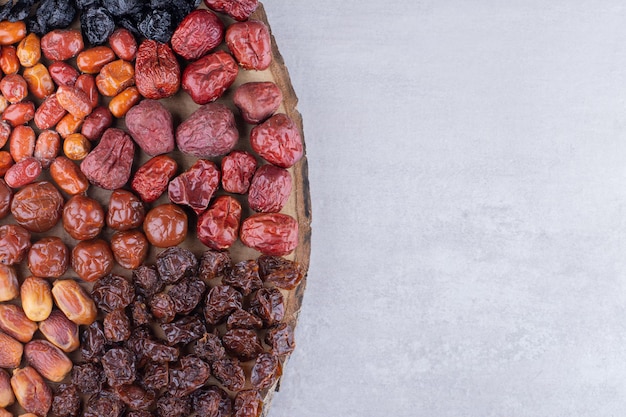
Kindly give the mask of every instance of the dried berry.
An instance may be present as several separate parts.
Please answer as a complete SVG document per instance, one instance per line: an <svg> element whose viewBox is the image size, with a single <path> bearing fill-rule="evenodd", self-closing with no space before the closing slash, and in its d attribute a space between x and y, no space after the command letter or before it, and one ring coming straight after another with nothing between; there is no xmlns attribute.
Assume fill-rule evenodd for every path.
<svg viewBox="0 0 626 417"><path fill-rule="evenodd" d="M104 353L105 343L105 335L101 323L96 321L86 328L81 335L81 354L83 360L92 362L99 361Z"/></svg>
<svg viewBox="0 0 626 417"><path fill-rule="evenodd" d="M259 276L259 267L256 260L249 260L240 262L234 265L229 274L224 277L222 281L225 284L233 286L242 292L244 296L246 296L258 289L262 288L263 284Z"/></svg>
<svg viewBox="0 0 626 417"><path fill-rule="evenodd" d="M170 247L158 255L156 260L157 270L162 281L168 284L172 284L177 282L186 277L191 277L197 275L198 265L198 261L193 253L186 249L178 247Z"/></svg>
<svg viewBox="0 0 626 417"><path fill-rule="evenodd" d="M253 390L246 390L238 393L235 399L234 406L234 413L233 417L260 417L262 412L262 406L263 404L260 396L258 392Z"/></svg>
<svg viewBox="0 0 626 417"><path fill-rule="evenodd" d="M193 392L204 385L211 375L210 370L210 366L200 358L189 355L181 358L175 366L170 367L169 376L168 392L177 397L187 397Z"/></svg>
<svg viewBox="0 0 626 417"><path fill-rule="evenodd" d="M135 292L133 287L129 281L118 275L112 274L103 278L94 284L92 292L92 296L98 307L100 309L107 313L118 309L122 309L129 305L133 300L135 296Z"/></svg>
<svg viewBox="0 0 626 417"><path fill-rule="evenodd" d="M163 287L163 283L158 275L155 267L143 265L133 271L133 282L137 291L147 297L150 297L159 292Z"/></svg>
<svg viewBox="0 0 626 417"><path fill-rule="evenodd" d="M258 259L260 277L265 283L269 283L281 289L290 290L294 289L301 281L304 277L303 271L300 265L296 262L288 260L284 258L275 256L261 255Z"/></svg>
<svg viewBox="0 0 626 417"><path fill-rule="evenodd" d="M212 386L205 389L202 389L195 392L193 398L193 409L200 415L207 417L223 417L230 416L232 411L232 401L226 392L216 386Z"/></svg>
<svg viewBox="0 0 626 417"><path fill-rule="evenodd" d="M150 299L149 304L152 314L158 322L167 323L171 322L174 318L176 313L174 301L172 299L167 293L162 292L156 294Z"/></svg>
<svg viewBox="0 0 626 417"><path fill-rule="evenodd" d="M142 378L140 382L144 388L151 390L159 390L166 387L169 382L169 366L167 362L161 363L149 362L144 366Z"/></svg>
<svg viewBox="0 0 626 417"><path fill-rule="evenodd" d="M52 414L59 417L79 417L81 403L80 402L80 395L75 385L68 385L64 384L59 386L58 390L53 399L52 406Z"/></svg>
<svg viewBox="0 0 626 417"><path fill-rule="evenodd" d="M253 313L262 319L265 325L270 326L277 324L283 319L285 311L282 293L277 288L266 289L268 288L262 288L255 293L251 302L250 308Z"/></svg>
<svg viewBox="0 0 626 417"><path fill-rule="evenodd" d="M227 331L222 338L223 343L226 349L243 361L247 361L253 359L263 352L263 348L259 339L256 331L244 329L233 329Z"/></svg>
<svg viewBox="0 0 626 417"><path fill-rule="evenodd" d="M262 320L253 314L241 309L239 309L232 313L228 318L227 322L227 326L228 330L237 328L242 329L259 329L263 327L263 323Z"/></svg>
<svg viewBox="0 0 626 417"><path fill-rule="evenodd" d="M124 405L121 400L118 399L117 395L109 391L102 391L92 395L87 402L83 413L83 417L121 417L124 410Z"/></svg>
<svg viewBox="0 0 626 417"><path fill-rule="evenodd" d="M200 302L206 289L206 284L202 281L195 279L190 279L186 280L182 280L171 288L168 292L174 303L175 310L177 314L186 315L192 312Z"/></svg>
<svg viewBox="0 0 626 417"><path fill-rule="evenodd" d="M206 331L204 324L195 316L187 316L174 322L166 324L161 324L160 326L163 331L166 341L171 345L180 344L188 344L202 337Z"/></svg>
<svg viewBox="0 0 626 417"><path fill-rule="evenodd" d="M118 397L132 410L149 410L155 403L155 393L152 391L148 391L137 385L125 385L116 387L115 391Z"/></svg>
<svg viewBox="0 0 626 417"><path fill-rule="evenodd" d="M210 290L206 297L204 310L203 311L206 322L211 325L215 325L222 321L227 316L235 310L242 308L242 294L230 286L216 286Z"/></svg>
<svg viewBox="0 0 626 417"><path fill-rule="evenodd" d="M131 323L124 309L120 308L121 309L114 310L104 316L103 325L105 337L109 343L123 342L129 338L131 334Z"/></svg>
<svg viewBox="0 0 626 417"><path fill-rule="evenodd" d="M191 412L191 397L183 397L181 398L173 396L170 394L166 394L157 400L157 407L156 411L158 417L187 417Z"/></svg>
<svg viewBox="0 0 626 417"><path fill-rule="evenodd" d="M207 250L209 251L204 252L200 260L199 276L202 280L207 281L224 276L229 273L232 262L229 252L223 251Z"/></svg>
<svg viewBox="0 0 626 417"><path fill-rule="evenodd" d="M172 180L169 184L168 189L168 195L171 202L181 205L189 205L198 215L206 210L212 197L219 186L220 176L219 170L213 162L203 159L199 159L185 172Z"/></svg>
<svg viewBox="0 0 626 417"><path fill-rule="evenodd" d="M211 366L212 372L214 377L229 390L236 392L242 390L245 384L245 376L244 371L240 364L239 360L232 358L225 358L214 361Z"/></svg>
<svg viewBox="0 0 626 417"><path fill-rule="evenodd" d="M196 341L193 350L194 354L200 358L210 363L220 359L224 358L225 354L225 350L220 339L217 335L210 333L205 333L203 337Z"/></svg>
<svg viewBox="0 0 626 417"><path fill-rule="evenodd" d="M141 34L148 39L164 43L169 42L174 29L174 18L168 9L157 9L148 13L139 24L138 28Z"/></svg>
<svg viewBox="0 0 626 417"><path fill-rule="evenodd" d="M136 300L130 305L131 311L132 321L134 326L140 326L149 324L152 318L151 314L145 301L142 296L138 296Z"/></svg>
<svg viewBox="0 0 626 417"><path fill-rule="evenodd" d="M71 380L73 385L77 387L80 392L84 394L93 394L101 392L105 377L102 368L99 364L93 363L85 363L87 364L76 365L73 367Z"/></svg>
<svg viewBox="0 0 626 417"><path fill-rule="evenodd" d="M111 348L106 352L102 358L102 364L105 375L110 386L116 386L128 384L132 384L135 380L136 376L135 358L132 352L124 348Z"/></svg>
<svg viewBox="0 0 626 417"><path fill-rule="evenodd" d="M295 344L293 330L288 324L282 323L272 328L267 332L265 341L270 346L273 353L280 356L291 354L295 348Z"/></svg>

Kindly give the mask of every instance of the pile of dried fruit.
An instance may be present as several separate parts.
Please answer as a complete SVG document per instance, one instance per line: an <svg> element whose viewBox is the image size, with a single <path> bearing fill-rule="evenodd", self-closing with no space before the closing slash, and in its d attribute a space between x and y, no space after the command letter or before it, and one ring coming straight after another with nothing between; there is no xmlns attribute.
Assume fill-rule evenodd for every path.
<svg viewBox="0 0 626 417"><path fill-rule="evenodd" d="M257 7L257 0L204 0L209 9L197 9L199 1L71 0L17 1L0 6L0 149L0 184L0 359L0 381L0 417L20 408L37 416L166 416L259 417L262 408L261 393L277 383L285 358L294 350L293 329L285 323L284 294L298 287L304 273L297 263L285 259L298 245L298 220L281 212L291 196L292 178L289 170L305 153L297 125L285 114L276 113L282 102L281 89L270 81L245 82L233 90L231 107L223 99L242 71L265 71L272 62L270 31L262 22L248 19ZM187 94L198 106L184 121L168 110L167 99ZM234 263L228 250L238 241L263 255ZM193 253L180 245L195 237L209 249ZM243 123L253 125L249 138L240 131ZM68 27L79 18L82 31Z"/></svg>

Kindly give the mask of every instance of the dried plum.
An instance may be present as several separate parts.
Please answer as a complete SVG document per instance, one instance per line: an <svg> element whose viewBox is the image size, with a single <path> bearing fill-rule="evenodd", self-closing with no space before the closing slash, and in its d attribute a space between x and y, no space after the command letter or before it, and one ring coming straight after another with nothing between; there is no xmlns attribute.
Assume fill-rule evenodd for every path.
<svg viewBox="0 0 626 417"><path fill-rule="evenodd" d="M87 363L80 365L75 365L72 369L71 378L73 383L82 394L93 394L101 391L104 380L103 368L99 365L94 363Z"/></svg>
<svg viewBox="0 0 626 417"><path fill-rule="evenodd" d="M163 43L167 43L170 39L174 30L174 18L171 12L166 9L155 9L147 14L138 25L139 32L148 39L154 40Z"/></svg>
<svg viewBox="0 0 626 417"><path fill-rule="evenodd" d="M45 32L55 29L68 28L74 20L76 16L76 9L71 0L43 0L38 7L35 16L37 22Z"/></svg>
<svg viewBox="0 0 626 417"><path fill-rule="evenodd" d="M193 356L187 356L180 359L179 363L169 369L169 377L168 392L177 397L186 397L197 389L203 386L209 378L211 374L209 365L197 357Z"/></svg>
<svg viewBox="0 0 626 417"><path fill-rule="evenodd" d="M77 417L80 412L80 398L79 393L76 387L72 385L68 385L62 384L58 389L52 403L52 414L59 417Z"/></svg>
<svg viewBox="0 0 626 417"><path fill-rule="evenodd" d="M174 303L174 307L177 314L187 315L194 310L201 300L207 287L202 281L195 279L190 279L188 280L183 280L171 288L168 292Z"/></svg>
<svg viewBox="0 0 626 417"><path fill-rule="evenodd" d="M173 345L181 343L183 344L187 344L198 339L203 336L206 331L205 327L198 317L194 316L189 316L168 324L161 324L161 328L163 331L166 340L169 345Z"/></svg>
<svg viewBox="0 0 626 417"><path fill-rule="evenodd" d="M206 361L211 362L224 358L225 354L225 349L220 339L217 335L210 333L206 333L203 337L196 342L193 348L195 355Z"/></svg>
<svg viewBox="0 0 626 417"><path fill-rule="evenodd" d="M10 13L13 5L12 2L13 1L9 1L3 5L0 6L0 20L6 20Z"/></svg>
<svg viewBox="0 0 626 417"><path fill-rule="evenodd" d="M262 288L263 284L259 275L259 266L256 260L246 260L238 263L234 265L229 274L224 277L222 283L230 285L240 290L245 297L255 290Z"/></svg>
<svg viewBox="0 0 626 417"><path fill-rule="evenodd" d="M89 42L93 45L99 45L104 44L115 29L115 23L110 13L103 7L89 7L83 11L80 18L82 31Z"/></svg>
<svg viewBox="0 0 626 417"><path fill-rule="evenodd" d="M169 394L165 394L158 399L156 412L158 417L187 417L191 412L191 397L175 397Z"/></svg>
<svg viewBox="0 0 626 417"><path fill-rule="evenodd" d="M162 281L168 284L173 284L181 280L182 278L195 276L197 274L198 266L198 261L194 254L188 250L178 247L170 247L158 255L156 260L157 270Z"/></svg>
<svg viewBox="0 0 626 417"><path fill-rule="evenodd" d="M107 0L104 4L105 8L114 16L119 16L137 13L141 11L142 7L142 2L139 0Z"/></svg>

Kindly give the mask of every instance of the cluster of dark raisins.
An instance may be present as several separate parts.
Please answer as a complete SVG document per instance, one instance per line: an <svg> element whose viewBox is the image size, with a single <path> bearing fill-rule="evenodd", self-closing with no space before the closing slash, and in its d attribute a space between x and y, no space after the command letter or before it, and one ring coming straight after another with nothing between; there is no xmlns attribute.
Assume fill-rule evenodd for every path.
<svg viewBox="0 0 626 417"><path fill-rule="evenodd" d="M0 20L7 20L11 21L26 20L29 31L41 36L54 29L67 28L79 13L82 31L92 45L104 44L117 26L126 28L135 34L150 39L165 43L169 41L175 29L187 14L198 7L202 0L44 0L40 1L32 0L11 0L0 7Z"/></svg>
<svg viewBox="0 0 626 417"><path fill-rule="evenodd" d="M53 402L53 413L58 416L69 417L79 415L81 394L90 396L83 410L83 416L120 416L127 409L126 416L184 417L193 411L204 416L256 416L261 409L261 391L272 386L281 375L283 359L295 348L292 328L282 321L286 312L280 289L294 289L304 276L297 263L276 256L262 256L257 259L233 264L228 252L206 251L199 261L194 254L180 247L170 247L157 256L156 266L142 266L133 272L132 282L118 275L109 275L94 284L92 295L103 317L85 329L81 335L81 363L73 367L71 384L60 386Z"/></svg>

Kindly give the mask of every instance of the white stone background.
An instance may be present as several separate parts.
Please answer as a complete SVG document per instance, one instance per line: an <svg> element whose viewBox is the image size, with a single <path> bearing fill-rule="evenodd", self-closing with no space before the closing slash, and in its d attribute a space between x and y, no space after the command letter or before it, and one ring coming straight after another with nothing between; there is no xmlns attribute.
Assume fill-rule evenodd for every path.
<svg viewBox="0 0 626 417"><path fill-rule="evenodd" d="M623 1L541 0L332 0L264 0L267 12L297 92L304 119L314 216L311 267L297 338L298 348L289 362L270 417L523 417L625 416L626 408L626 5Z"/></svg>

